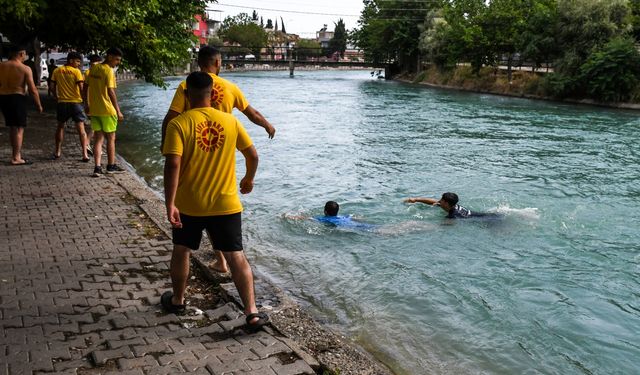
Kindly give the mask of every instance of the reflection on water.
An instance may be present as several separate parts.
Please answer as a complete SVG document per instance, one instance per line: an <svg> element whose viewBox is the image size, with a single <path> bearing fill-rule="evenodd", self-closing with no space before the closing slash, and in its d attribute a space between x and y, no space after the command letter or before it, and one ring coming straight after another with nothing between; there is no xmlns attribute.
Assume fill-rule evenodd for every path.
<svg viewBox="0 0 640 375"><path fill-rule="evenodd" d="M247 252L253 263L315 312L362 343L400 373L417 374L485 373L490 374L539 373L577 374L640 373L638 335L640 331L640 237L636 228L640 216L639 123L636 113L429 89L370 79L369 72L301 72L293 80L284 72L225 74L243 89L251 104L262 112L278 129L274 141L238 112L260 152L261 162L254 192L243 198ZM160 125L179 79L169 79L169 91L138 83L121 85L119 93L127 120L119 130L119 150L156 190L161 188L162 159L158 151ZM497 223L478 220L447 222L441 209L401 203L406 196L436 196L445 191L456 191L471 210L502 212L506 217ZM340 202L342 214L350 214L390 230L370 232L335 230L307 220L288 220L286 214L319 215L326 199Z"/></svg>

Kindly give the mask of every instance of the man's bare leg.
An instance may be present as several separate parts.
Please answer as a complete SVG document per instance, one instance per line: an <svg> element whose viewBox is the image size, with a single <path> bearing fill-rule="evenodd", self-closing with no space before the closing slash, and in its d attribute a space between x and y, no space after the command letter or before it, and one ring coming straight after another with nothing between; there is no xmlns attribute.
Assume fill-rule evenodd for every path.
<svg viewBox="0 0 640 375"><path fill-rule="evenodd" d="M213 263L210 267L215 271L221 273L228 273L229 271L228 265L226 260L222 252L214 249L214 258ZM213 240L212 242L212 247L213 245Z"/></svg>
<svg viewBox="0 0 640 375"><path fill-rule="evenodd" d="M107 165L111 165L115 164L115 145L116 135L115 131L110 133L105 133L104 132L107 143Z"/></svg>
<svg viewBox="0 0 640 375"><path fill-rule="evenodd" d="M54 156L56 157L60 157L61 155L62 150L61 150L63 139L64 141L64 133L65 123L63 122L58 122L58 123L55 135L55 147Z"/></svg>
<svg viewBox="0 0 640 375"><path fill-rule="evenodd" d="M173 295L171 303L175 305L184 305L184 298L188 279L190 264L189 262L190 258L190 249L181 245L174 245L170 265L170 274L172 282Z"/></svg>
<svg viewBox="0 0 640 375"><path fill-rule="evenodd" d="M25 162L21 157L21 153L22 145L23 141L24 127L18 127L10 126L10 139L12 147L12 157L11 164L21 164Z"/></svg>
<svg viewBox="0 0 640 375"><path fill-rule="evenodd" d="M94 134L95 139L94 148L94 155L95 165L96 167L101 166L102 149L102 145L104 140L104 133L101 131L95 131Z"/></svg>
<svg viewBox="0 0 640 375"><path fill-rule="evenodd" d="M76 128L78 132L81 149L82 159L88 159L87 148L88 142L88 138L86 133L85 130L84 122L81 121L76 123Z"/></svg>
<svg viewBox="0 0 640 375"><path fill-rule="evenodd" d="M231 252L221 252L229 265L234 283L238 291L244 307L244 311L245 315L258 312L255 302L254 288L252 271L243 251L235 251ZM260 319L256 317L250 321L251 325Z"/></svg>

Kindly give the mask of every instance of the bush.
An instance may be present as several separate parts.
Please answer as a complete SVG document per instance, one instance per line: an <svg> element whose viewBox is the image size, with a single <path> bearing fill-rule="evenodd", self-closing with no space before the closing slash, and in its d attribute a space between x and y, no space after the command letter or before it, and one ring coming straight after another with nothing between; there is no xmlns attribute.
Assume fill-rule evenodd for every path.
<svg viewBox="0 0 640 375"><path fill-rule="evenodd" d="M616 102L628 100L640 81L640 54L635 45L633 40L626 38L614 38L598 50L594 51L580 69L581 79L586 84L588 94L592 99L608 102Z"/></svg>

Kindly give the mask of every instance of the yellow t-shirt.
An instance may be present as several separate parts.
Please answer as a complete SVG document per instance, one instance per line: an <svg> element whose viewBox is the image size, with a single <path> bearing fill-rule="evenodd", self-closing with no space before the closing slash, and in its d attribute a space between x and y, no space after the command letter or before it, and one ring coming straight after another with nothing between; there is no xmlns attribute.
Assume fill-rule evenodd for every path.
<svg viewBox="0 0 640 375"><path fill-rule="evenodd" d="M90 112L92 116L115 116L117 113L108 95L107 88L117 88L116 84L115 75L112 68L106 64L96 64L90 68L89 74L86 83L88 86L88 101L90 104Z"/></svg>
<svg viewBox="0 0 640 375"><path fill-rule="evenodd" d="M52 81L56 83L56 90L59 102L74 103L81 103L82 99L78 83L84 81L84 77L79 69L65 65L55 69L52 75Z"/></svg>
<svg viewBox="0 0 640 375"><path fill-rule="evenodd" d="M243 112L249 105L243 93L235 84L212 73L209 73L213 80L213 85L211 93L211 107L227 113L231 113L234 107ZM178 113L182 113L190 108L189 102L186 93L186 80L180 83L175 93L169 109Z"/></svg>
<svg viewBox="0 0 640 375"><path fill-rule="evenodd" d="M235 149L244 150L254 144L242 125L233 115L209 107L188 110L171 121L168 125L163 150L164 155L181 155L180 173L175 202L176 207L184 214L192 216L211 216L226 215L242 212L242 205L240 201L235 170Z"/></svg>

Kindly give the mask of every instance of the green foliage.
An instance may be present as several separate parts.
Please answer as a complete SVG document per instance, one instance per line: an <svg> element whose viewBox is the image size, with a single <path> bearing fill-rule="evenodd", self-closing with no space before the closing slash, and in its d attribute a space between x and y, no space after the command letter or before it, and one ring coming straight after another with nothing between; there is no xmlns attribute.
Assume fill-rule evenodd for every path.
<svg viewBox="0 0 640 375"><path fill-rule="evenodd" d="M297 43L295 49L296 56L300 59L305 59L309 58L318 57L322 55L322 48L320 43L314 39L300 39Z"/></svg>
<svg viewBox="0 0 640 375"><path fill-rule="evenodd" d="M623 101L628 99L640 80L640 54L637 49L633 40L628 38L614 38L598 50L593 52L581 69L582 82L586 82L589 96L594 99L608 102L615 101Z"/></svg>
<svg viewBox="0 0 640 375"><path fill-rule="evenodd" d="M353 42L364 51L366 59L376 62L396 62L407 68L415 66L419 53L420 27L429 11L438 8L440 4L438 0L430 1L373 0L364 0L364 8L361 13L358 23L358 28L351 33L350 37Z"/></svg>
<svg viewBox="0 0 640 375"><path fill-rule="evenodd" d="M191 31L194 14L202 14L205 6L205 1L167 0L87 0L80 2L53 0L42 1L8 0L0 0L0 32L9 37L13 42L24 42L24 38L30 41L36 38L48 46L72 48L82 52L103 51L112 46L120 47L124 52L124 65L132 69L136 76L159 85L163 85L162 76L171 71L174 67L182 64L190 58L190 50L196 40Z"/></svg>
<svg viewBox="0 0 640 375"><path fill-rule="evenodd" d="M237 44L251 51L256 57L260 56L261 48L265 46L267 42L267 33L258 25L250 22L246 24L236 24L221 31L221 35L224 41L231 43Z"/></svg>
<svg viewBox="0 0 640 375"><path fill-rule="evenodd" d="M548 63L559 57L560 51L555 36L555 31L558 20L557 4L556 0L538 0L533 2L531 7L526 17L527 20L518 39L517 43L518 49L521 54L522 59L533 63L535 67L539 67L544 63Z"/></svg>
<svg viewBox="0 0 640 375"><path fill-rule="evenodd" d="M342 18L336 23L334 23L335 27L333 37L329 41L329 45L328 54L332 54L336 52L343 56L346 49L347 41L347 34L345 24Z"/></svg>

